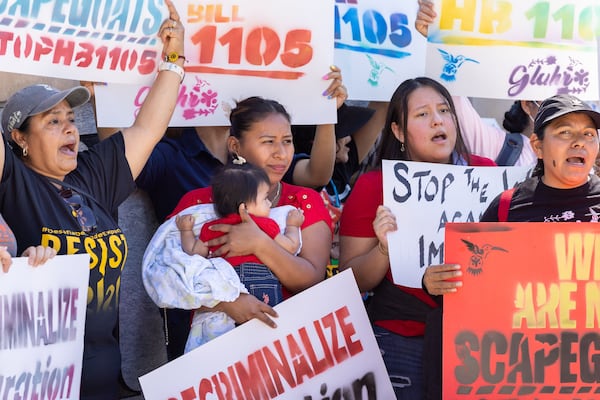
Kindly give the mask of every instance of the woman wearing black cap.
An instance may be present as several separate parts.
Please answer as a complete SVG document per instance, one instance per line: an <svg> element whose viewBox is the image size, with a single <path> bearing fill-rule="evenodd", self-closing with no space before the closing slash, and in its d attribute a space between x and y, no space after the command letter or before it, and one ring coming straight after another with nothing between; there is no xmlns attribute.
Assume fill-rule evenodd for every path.
<svg viewBox="0 0 600 400"><path fill-rule="evenodd" d="M557 95L545 100L541 105L534 122L534 132L531 137L531 144L538 157L538 162L531 178L502 193L493 200L481 218L480 222L600 222L600 178L591 173L599 152L599 143L600 113L593 110L584 102L571 95ZM455 292L463 285L459 278L462 274L460 265L452 264L428 266L423 278L423 286L430 295L442 295ZM441 358L438 365L441 369Z"/></svg>
<svg viewBox="0 0 600 400"><path fill-rule="evenodd" d="M183 74L183 61L184 39L184 30L172 1L165 0L170 16L160 27L159 35L163 43L163 53L169 55L169 59L159 64L157 77L133 125L90 149L78 155L79 135L75 122L73 108L89 101L89 92L82 86L61 92L46 85L33 85L20 90L9 98L2 115L2 128L6 145L0 147L0 211L15 234L19 252L31 245L41 244L52 247L60 254L86 253L90 255L90 273L85 328L83 363L80 399L116 399L119 395L119 376L121 360L117 338L117 311L121 272L127 253L127 242L114 217L117 208L135 188L134 179L141 171L153 148L163 135L173 112Z"/></svg>
<svg viewBox="0 0 600 400"><path fill-rule="evenodd" d="M544 100L534 121L534 132L531 137L531 143L538 157L538 161L531 178L500 194L492 201L480 220L482 222L600 222L600 178L592 173L599 150L600 113L596 112L584 102L571 95L557 95ZM444 265L427 268L423 281L425 286L430 294L439 295L456 291L461 283L446 280L460 276L460 265Z"/></svg>

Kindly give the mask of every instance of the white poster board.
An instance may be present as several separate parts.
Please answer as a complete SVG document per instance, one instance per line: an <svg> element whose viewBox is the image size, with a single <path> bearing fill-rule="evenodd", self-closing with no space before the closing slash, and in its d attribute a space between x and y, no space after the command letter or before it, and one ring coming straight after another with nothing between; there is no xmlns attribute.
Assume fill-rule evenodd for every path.
<svg viewBox="0 0 600 400"><path fill-rule="evenodd" d="M333 0L305 0L301 2L270 0L202 1L177 1L176 5L186 29L185 56L185 76L170 126L229 126L229 112L236 102L250 96L260 96L276 100L282 104L291 115L293 124L336 123L335 101L322 95L331 82L323 79L333 62ZM99 126L122 127L131 125L149 89L148 85L110 85L96 87L96 98Z"/></svg>
<svg viewBox="0 0 600 400"><path fill-rule="evenodd" d="M573 94L583 100L595 100L599 99L597 45L598 27L598 2L594 0L545 1L533 0L512 0L492 1L479 0L460 2L449 0L435 0L436 21L429 27L427 49L427 75L442 82L453 95L507 99L530 99L539 100L561 93Z"/></svg>
<svg viewBox="0 0 600 400"><path fill-rule="evenodd" d="M383 160L382 167L383 177L384 205L390 208L396 219L398 230L387 235L392 278L396 284L418 288L422 287L421 280L426 267L433 264L443 264L444 236L444 227L447 222L478 222L488 205L498 194L525 179L529 171L529 167L479 167L403 161Z"/></svg>
<svg viewBox="0 0 600 400"><path fill-rule="evenodd" d="M403 80L425 75L425 60L426 38L415 30L415 23L418 7L417 1L349 0L335 3L334 23L335 29L335 63L341 68L351 100L364 100L389 101L396 88Z"/></svg>
<svg viewBox="0 0 600 400"><path fill-rule="evenodd" d="M278 399L337 398L332 394L348 390L356 399L363 398L391 399L395 397L352 272L347 270L298 294L276 306L280 318L274 319L278 327L274 329L257 320L252 320L161 367L141 377L140 382L146 400L207 398L223 398L225 392L233 398Z"/></svg>
<svg viewBox="0 0 600 400"><path fill-rule="evenodd" d="M0 271L0 393L3 398L46 398L79 399L80 390L89 269L89 255L56 256L41 266L34 268L28 265L27 258L13 258L13 264L7 274Z"/></svg>
<svg viewBox="0 0 600 400"><path fill-rule="evenodd" d="M138 83L151 81L156 72L162 46L157 35L160 25L169 14L163 0L140 0L129 2L66 2L62 0L45 0L41 1L0 1L0 71L29 74L76 80L103 82Z"/></svg>

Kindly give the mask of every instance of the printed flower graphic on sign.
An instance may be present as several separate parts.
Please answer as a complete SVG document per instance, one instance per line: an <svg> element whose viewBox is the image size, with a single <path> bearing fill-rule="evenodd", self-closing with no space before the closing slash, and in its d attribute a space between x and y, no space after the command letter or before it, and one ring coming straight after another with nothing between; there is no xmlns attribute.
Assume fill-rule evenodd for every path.
<svg viewBox="0 0 600 400"><path fill-rule="evenodd" d="M507 93L512 97L518 96L529 86L557 87L555 94L569 94L577 96L586 92L590 84L590 72L586 70L583 62L570 57L561 64L560 60L554 55L550 55L546 57L534 59L530 61L528 65L519 65L514 68L509 78L510 87Z"/></svg>
<svg viewBox="0 0 600 400"><path fill-rule="evenodd" d="M206 116L214 113L218 106L218 93L212 89L210 83L207 81L196 77L196 83L188 94L183 96L184 100L183 105L183 117L188 120L196 118L199 116Z"/></svg>
<svg viewBox="0 0 600 400"><path fill-rule="evenodd" d="M470 263L468 267L467 266L467 271L473 275L480 275L483 271L484 262L489 255L494 249L496 251L509 252L503 248L489 244L485 244L480 246L464 239L461 239L468 249L472 254L470 258Z"/></svg>
<svg viewBox="0 0 600 400"><path fill-rule="evenodd" d="M447 82L451 82L456 80L456 75L461 65L465 62L470 62L479 63L477 60L465 57L464 55L459 55L455 56L441 49L438 49L446 63L444 64L440 78Z"/></svg>

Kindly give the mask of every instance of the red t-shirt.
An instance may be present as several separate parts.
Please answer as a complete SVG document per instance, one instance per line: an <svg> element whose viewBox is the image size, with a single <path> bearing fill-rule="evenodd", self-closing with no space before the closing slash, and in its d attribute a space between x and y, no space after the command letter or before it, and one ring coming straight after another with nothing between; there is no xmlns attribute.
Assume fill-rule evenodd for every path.
<svg viewBox="0 0 600 400"><path fill-rule="evenodd" d="M372 224L375 218L378 206L383 204L383 177L381 169L362 174L356 182L350 195L344 205L340 223L340 236L371 238L377 238ZM425 324L419 321L403 320L384 320L375 322L375 324L403 336L423 336L425 329ZM405 292L411 294L432 307L438 307L437 303L422 289L395 285ZM494 162L489 159L471 155L471 166L496 166ZM392 281L391 270L387 270L386 279Z"/></svg>
<svg viewBox="0 0 600 400"><path fill-rule="evenodd" d="M232 214L223 218L219 218L208 222L203 225L199 237L201 241L206 242L212 239L222 236L225 232L214 231L210 230L209 227L216 224L228 224L233 225L241 223L241 218L239 214ZM250 215L251 218L255 221L259 228L269 235L273 240L280 232L280 228L275 220L265 217ZM263 264L255 255L248 255L227 257L224 255L225 260L235 267L247 262ZM212 252L216 251L221 246L212 246L208 248Z"/></svg>
<svg viewBox="0 0 600 400"><path fill-rule="evenodd" d="M304 211L304 222L301 227L301 230L320 221L324 221L327 225L331 227L331 219L321 196L313 189L287 184L282 182L280 200L276 206L290 205ZM172 217L188 207L199 204L213 203L212 198L212 189L208 187L193 190L184 195L168 218Z"/></svg>

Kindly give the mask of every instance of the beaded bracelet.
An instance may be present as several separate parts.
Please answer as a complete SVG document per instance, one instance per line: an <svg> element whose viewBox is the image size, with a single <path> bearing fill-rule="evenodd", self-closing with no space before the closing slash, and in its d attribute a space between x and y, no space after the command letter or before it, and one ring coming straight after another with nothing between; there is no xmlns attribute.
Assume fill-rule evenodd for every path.
<svg viewBox="0 0 600 400"><path fill-rule="evenodd" d="M176 73L180 76L180 82L183 82L185 76L185 72L183 68L178 65L174 63L168 62L164 62L164 61L160 63L159 64L158 71L170 71Z"/></svg>

